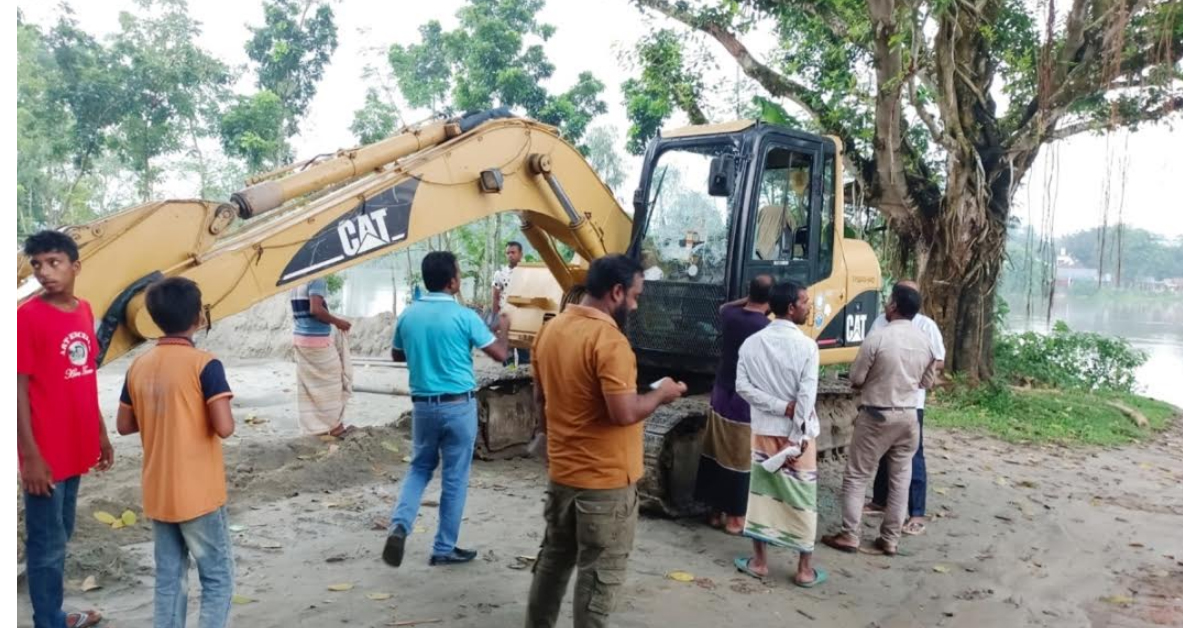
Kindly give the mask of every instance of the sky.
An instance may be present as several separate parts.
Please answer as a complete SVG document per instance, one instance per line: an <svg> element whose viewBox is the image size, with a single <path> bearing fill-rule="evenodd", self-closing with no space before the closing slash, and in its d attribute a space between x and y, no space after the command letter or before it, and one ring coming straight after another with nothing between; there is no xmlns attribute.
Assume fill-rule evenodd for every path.
<svg viewBox="0 0 1200 628"><path fill-rule="evenodd" d="M373 64L391 78L385 52L392 43L417 43L419 25L437 19L449 30L456 22L454 14L463 2L452 0L436 2L380 2L373 0L335 0L332 5L339 30L339 45L318 88L308 116L293 143L299 158L355 146L349 127L354 111L362 105L370 80L362 78L363 67ZM546 84L553 93L567 89L582 71L592 71L604 84L609 112L593 123L615 126L622 138L628 127L618 85L633 75L619 60L619 51L631 49L639 37L667 21L642 13L626 0L547 0L539 19L557 27L557 32L544 46L557 71ZM1042 226L1047 176L1057 182L1053 209L1055 234L1065 234L1098 226L1104 204L1105 178L1113 177L1110 222L1115 220L1120 189L1118 160L1124 152L1125 138L1123 132L1106 139L1101 136L1077 136L1044 150L1015 196L1013 214L1026 223ZM1184 208L1184 140L1181 115L1169 126L1159 124L1130 135L1124 213L1127 224L1171 237L1182 236L1183 228L1177 212ZM247 26L262 24L262 4L254 0L189 0L190 13L202 24L200 45L232 66L248 66L244 45L248 37ZM118 12L134 8L134 0L90 0L71 4L82 27L96 35L118 31ZM58 13L57 3L21 0L17 3L29 21L45 25L54 22ZM702 39L716 61L716 82L733 81L739 72L730 57L710 40ZM160 190L167 195L193 194L187 183L167 181ZM759 58L766 56L769 37L752 37L746 43ZM253 92L253 72L245 71L238 86L241 93ZM404 110L405 121L412 124L425 116L423 112ZM635 176L640 160L626 155L629 172ZM1057 153L1057 166L1048 168L1052 151ZM682 125L685 120L677 116L668 126ZM617 197L628 200L630 190L621 190Z"/></svg>

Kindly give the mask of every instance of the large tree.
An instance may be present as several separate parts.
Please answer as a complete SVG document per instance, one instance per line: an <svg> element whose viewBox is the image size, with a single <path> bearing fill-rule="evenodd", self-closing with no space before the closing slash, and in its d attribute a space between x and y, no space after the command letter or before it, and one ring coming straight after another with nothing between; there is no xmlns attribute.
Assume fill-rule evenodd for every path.
<svg viewBox="0 0 1200 628"><path fill-rule="evenodd" d="M712 39L776 101L793 105L817 130L842 137L846 163L867 203L881 210L903 253L896 272L916 272L922 287L927 312L939 322L947 344L947 366L971 380L991 377L995 291L1002 266L1010 208L1014 193L1044 145L1075 134L1151 122L1182 109L1182 3L1178 0L1073 0L1065 7L1050 1L1044 11L1023 0L866 0L707 2L684 0L634 0L638 4ZM661 91L692 117L690 97L702 93L686 75L666 74L674 82ZM755 56L743 40L759 24L771 29L776 48Z"/></svg>
<svg viewBox="0 0 1200 628"><path fill-rule="evenodd" d="M438 21L432 21L420 27L421 41L410 45L394 45L389 52L389 58L402 94L410 106L441 111L448 109L460 112L508 106L544 122L560 127L565 138L573 142L580 141L593 117L606 113L606 105L600 98L604 85L589 72L580 73L575 84L563 93L553 94L542 83L553 75L555 69L541 44L553 35L555 28L537 20L537 14L544 6L544 0L470 0L458 12L458 28L446 32Z"/></svg>

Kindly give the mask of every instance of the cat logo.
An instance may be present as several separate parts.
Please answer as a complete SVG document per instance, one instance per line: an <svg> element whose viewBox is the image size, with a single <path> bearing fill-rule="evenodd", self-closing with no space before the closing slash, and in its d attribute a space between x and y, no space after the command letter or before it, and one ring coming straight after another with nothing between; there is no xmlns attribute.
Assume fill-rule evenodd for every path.
<svg viewBox="0 0 1200 628"><path fill-rule="evenodd" d="M337 230L344 255L348 257L353 257L385 245L391 241L386 220L387 207L345 219L338 224Z"/></svg>

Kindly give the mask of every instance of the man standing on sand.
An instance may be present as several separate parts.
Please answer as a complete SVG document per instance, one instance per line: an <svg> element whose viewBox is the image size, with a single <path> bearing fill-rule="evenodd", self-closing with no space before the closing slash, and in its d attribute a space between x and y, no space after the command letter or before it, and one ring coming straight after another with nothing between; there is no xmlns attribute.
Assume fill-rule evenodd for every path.
<svg viewBox="0 0 1200 628"><path fill-rule="evenodd" d="M817 529L817 455L816 439L820 433L819 420L815 412L819 366L818 346L799 327L809 316L809 297L804 286L784 281L771 290L769 301L775 320L745 341L739 353L736 383L737 391L750 404L753 462L744 535L753 539L754 556L738 558L733 562L739 571L762 580L767 574L767 544L788 548L800 553L793 583L807 589L827 580L826 571L811 566ZM789 456L780 469L770 470L763 463L777 455Z"/></svg>
<svg viewBox="0 0 1200 628"><path fill-rule="evenodd" d="M461 288L460 272L454 254L437 250L422 259L422 274L427 293L404 310L396 324L392 353L394 362L408 362L413 416L413 444L412 463L402 484L382 559L395 568L403 562L406 538L411 533L423 493L440 461L442 466L442 490L438 518L438 529L429 563L436 566L469 562L476 557L477 551L456 547L465 504L471 463L478 426L478 411L475 393L477 385L473 368L473 350L477 348L496 361L503 361L507 351L508 317L501 316L498 337L493 335L481 318L473 311L457 303L454 297Z"/></svg>
<svg viewBox="0 0 1200 628"><path fill-rule="evenodd" d="M352 428L344 424L345 411L352 394L352 369L345 335L351 328L350 322L331 313L327 306L328 286L326 278L320 278L294 288L289 294L294 323L293 345L297 371L297 393L298 415L301 432L308 435L328 435L340 438Z"/></svg>
<svg viewBox="0 0 1200 628"><path fill-rule="evenodd" d="M722 341L722 352L710 399L710 406L696 480L695 498L710 507L709 524L732 535L741 535L744 524L751 477L751 408L736 390L738 353L745 339L768 326L769 297L774 281L770 275L758 275L750 284L748 297L722 305L719 312L720 334Z"/></svg>
<svg viewBox="0 0 1200 628"><path fill-rule="evenodd" d="M839 534L822 537L823 543L840 551L857 552L860 544L859 535L866 485L874 476L881 458L888 458L889 496L879 538L874 541L874 548L888 556L897 554L912 471L912 460L920 438L916 408L918 389L928 387L933 383L936 359L928 337L911 322L920 310L921 299L918 292L907 286L897 285L886 308L889 324L866 338L851 369L850 380L853 386L861 390L861 405L856 418L844 475L842 494L842 528Z"/></svg>
<svg viewBox="0 0 1200 628"><path fill-rule="evenodd" d="M99 625L102 616L94 611L64 613L63 604L66 548L75 528L77 494L82 476L93 467L104 472L113 464L113 451L99 406L96 367L99 348L94 334L95 320L88 302L74 295L74 282L81 269L77 245L72 238L58 231L42 231L27 238L23 249L42 292L17 307L17 438L21 486L25 505L27 579L35 628L79 628Z"/></svg>
<svg viewBox="0 0 1200 628"><path fill-rule="evenodd" d="M926 508L927 478L923 445L923 421L925 412L926 388L920 388L917 394L917 412L919 432L918 446L912 462L912 475L908 496L908 518L902 527L902 534L916 536L924 533L926 529ZM864 508L864 515L881 515L885 512L888 499L889 485L888 462L886 456L881 462L874 481L872 499ZM940 374L944 364L945 350L943 339L938 327L933 320L919 312L913 320L913 325L923 332L930 342L936 359L935 368ZM876 333L888 325L887 312L877 318L870 329L871 334ZM907 280L896 284L918 290L917 283Z"/></svg>
<svg viewBox="0 0 1200 628"><path fill-rule="evenodd" d="M511 279L513 270L521 262L523 255L523 247L521 243L514 241L506 242L505 253L506 265L496 271L493 278L492 291L492 319L498 322L501 309L507 301L508 289ZM503 366L509 366L515 360L523 364L528 363L530 354L528 349L515 349L515 356L510 353L503 362Z"/></svg>
<svg viewBox="0 0 1200 628"><path fill-rule="evenodd" d="M637 481L643 476L643 422L657 407L672 402L686 392L686 385L664 377L649 393L638 395L636 358L622 330L628 313L636 309L644 280L638 262L622 255L609 255L592 261L587 274L587 292L580 305L571 305L544 326L533 343L533 366L536 406L539 412L539 440L544 433L549 463L549 483L545 508L546 527L541 549L535 562L525 624L527 628L549 628L555 625L572 570L578 567L573 605L575 628L600 628L606 625L625 575L626 562L632 550L638 513Z"/></svg>

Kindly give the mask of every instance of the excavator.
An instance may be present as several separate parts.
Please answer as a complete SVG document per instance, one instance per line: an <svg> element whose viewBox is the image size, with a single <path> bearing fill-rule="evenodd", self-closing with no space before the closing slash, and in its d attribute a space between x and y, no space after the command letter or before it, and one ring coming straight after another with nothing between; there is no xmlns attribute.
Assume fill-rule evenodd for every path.
<svg viewBox="0 0 1200 628"><path fill-rule="evenodd" d="M881 277L879 262L869 244L843 236L841 141L751 120L686 127L659 134L647 147L630 216L582 155L551 126L498 109L454 117L433 118L376 143L283 167L252 180L227 201L173 200L150 202L63 230L77 242L84 268L75 287L98 314L99 367L161 335L145 308L144 288L161 277L184 276L200 285L209 326L295 286L393 252L459 226L506 211L518 215L522 235L542 260L515 268L506 303L513 346L528 347L543 324L581 296L588 261L616 252L635 256L645 267L645 290L625 330L638 358L640 378L647 383L666 373L687 383L693 394L659 410L645 424L646 475L638 486L647 507L670 516L697 512L692 496L706 414L707 394L720 357L718 307L747 294L750 279L764 273L806 285L813 308L803 328L818 344L822 366L852 362L879 308ZM481 378L479 455L498 458L523 449L535 431L528 372ZM835 451L848 445L855 408L849 385L835 376L821 380L817 410L823 424L818 451ZM27 260L18 253L18 301L37 292Z"/></svg>

